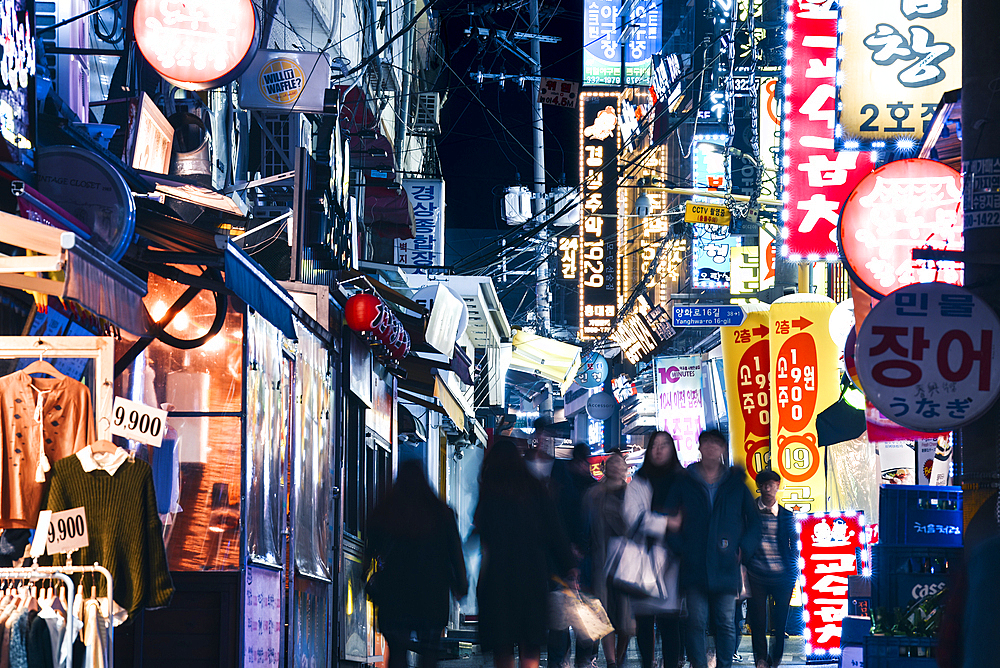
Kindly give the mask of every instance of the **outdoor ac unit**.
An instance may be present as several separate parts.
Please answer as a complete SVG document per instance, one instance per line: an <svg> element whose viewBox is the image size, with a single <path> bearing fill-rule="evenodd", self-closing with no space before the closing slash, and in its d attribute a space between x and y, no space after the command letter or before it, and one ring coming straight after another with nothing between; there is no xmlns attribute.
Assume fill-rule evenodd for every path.
<svg viewBox="0 0 1000 668"><path fill-rule="evenodd" d="M417 95L416 106L415 112L412 119L411 129L414 133L431 134L435 135L440 133L440 98L438 92L424 92Z"/></svg>

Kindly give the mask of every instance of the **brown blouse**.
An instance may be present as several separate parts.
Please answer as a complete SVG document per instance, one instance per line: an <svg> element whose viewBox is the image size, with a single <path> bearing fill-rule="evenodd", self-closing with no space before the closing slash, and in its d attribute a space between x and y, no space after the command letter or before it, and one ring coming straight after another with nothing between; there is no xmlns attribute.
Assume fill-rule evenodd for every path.
<svg viewBox="0 0 1000 668"><path fill-rule="evenodd" d="M97 438L90 393L85 384L68 377L59 379L31 377L21 370L0 378L0 491L0 528L34 528L50 475L44 472L45 482L37 482L36 476L44 473L39 467L40 451L43 447L49 465L84 448ZM40 415L41 423L37 422L36 415ZM41 398L41 411L37 410Z"/></svg>

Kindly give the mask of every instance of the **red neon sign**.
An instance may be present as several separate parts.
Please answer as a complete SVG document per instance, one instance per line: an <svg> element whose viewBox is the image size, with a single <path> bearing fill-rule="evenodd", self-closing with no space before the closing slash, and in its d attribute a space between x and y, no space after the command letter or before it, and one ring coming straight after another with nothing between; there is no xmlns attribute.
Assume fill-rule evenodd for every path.
<svg viewBox="0 0 1000 668"><path fill-rule="evenodd" d="M838 10L834 0L789 0L787 31L787 66L784 131L785 141L783 183L783 220L785 237L781 249L783 255L793 261L835 259L838 253L836 231L840 209L856 183L871 170L870 153L834 151L837 31Z"/></svg>
<svg viewBox="0 0 1000 668"><path fill-rule="evenodd" d="M944 250L963 250L962 179L959 173L947 165L927 159L908 159L891 162L877 169L860 181L844 205L838 236L845 264L853 280L868 293L880 299L900 287L917 283L937 282L961 285L963 281L963 265L958 262L930 262L912 259L914 248L930 248Z"/></svg>
<svg viewBox="0 0 1000 668"><path fill-rule="evenodd" d="M239 76L248 65L256 52L258 40L258 24L251 0L138 0L135 7L133 25L137 44L143 56L164 79L182 88L190 90L203 90L223 85Z"/></svg>
<svg viewBox="0 0 1000 668"><path fill-rule="evenodd" d="M848 577L858 574L856 549L867 548L863 513L798 515L801 566L800 583L803 595L803 618L806 624L805 647L807 656L831 655L840 653L841 624L848 611Z"/></svg>

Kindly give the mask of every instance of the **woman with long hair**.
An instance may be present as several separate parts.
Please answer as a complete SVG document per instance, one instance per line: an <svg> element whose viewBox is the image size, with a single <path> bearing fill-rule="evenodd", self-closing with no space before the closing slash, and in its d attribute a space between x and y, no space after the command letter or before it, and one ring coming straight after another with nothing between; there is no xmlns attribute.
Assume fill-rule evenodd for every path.
<svg viewBox="0 0 1000 668"><path fill-rule="evenodd" d="M623 515L623 503L626 492L628 469L627 461L619 450L610 454L604 463L604 475L600 482L587 491L584 501L585 514L589 521L591 544L593 593L603 604L614 630L602 639L607 668L614 668L623 664L629 641L636 631L628 596L617 589L605 568L608 552L609 541L613 538L626 535L627 529Z"/></svg>
<svg viewBox="0 0 1000 668"><path fill-rule="evenodd" d="M627 530L634 533L637 539L649 545L658 544L665 545L666 534L679 528L680 518L667 515L667 497L683 470L678 458L673 436L664 431L655 431L648 438L643 463L626 489L623 504L623 514ZM653 664L655 639L654 630L658 631L661 641L664 668L675 668L678 664L681 650L680 613L676 595L668 599L651 597L631 599L632 610L635 615L636 637L643 668L651 668Z"/></svg>
<svg viewBox="0 0 1000 668"><path fill-rule="evenodd" d="M484 652L493 652L496 668L513 668L516 647L522 668L538 668L541 646L545 644L548 627L547 597L551 574L567 574L574 566L573 555L553 502L543 484L530 473L514 442L506 439L495 442L486 452L481 470L479 502L474 517L475 530L479 533L482 549L482 563L477 587L480 643Z"/></svg>
<svg viewBox="0 0 1000 668"><path fill-rule="evenodd" d="M438 498L429 484L420 461L412 459L400 465L395 482L383 502L374 509L368 525L365 565L378 561L377 592L371 592L376 607L379 630L385 638L389 649L388 668L407 668L407 650L418 653L421 668L434 668L438 659L442 632L449 618L449 591L459 600L466 595L468 588L466 569L456 518L451 508ZM410 640L414 633L417 639L416 646Z"/></svg>

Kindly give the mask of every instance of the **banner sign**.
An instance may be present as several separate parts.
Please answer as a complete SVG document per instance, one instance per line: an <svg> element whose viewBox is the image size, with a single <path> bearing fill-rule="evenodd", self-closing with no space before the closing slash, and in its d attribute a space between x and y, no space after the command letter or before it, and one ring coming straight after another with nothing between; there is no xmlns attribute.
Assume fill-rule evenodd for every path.
<svg viewBox="0 0 1000 668"><path fill-rule="evenodd" d="M755 478L758 472L770 468L770 383L769 320L768 305L746 305L746 318L740 327L722 327L721 340L725 383L733 464L746 468L750 490L756 490Z"/></svg>
<svg viewBox="0 0 1000 668"><path fill-rule="evenodd" d="M834 148L837 34L837 10L834 0L789 0L789 9L786 15L789 39L786 52L785 114L783 120L785 140L782 200L784 204L782 215L786 237L781 246L781 253L791 261L837 259L836 229L841 206L855 185L872 167L868 152L837 152Z"/></svg>
<svg viewBox="0 0 1000 668"><path fill-rule="evenodd" d="M259 50L240 79L239 102L241 108L287 112L322 112L324 108L325 92L330 86L330 59L324 52L279 51Z"/></svg>
<svg viewBox="0 0 1000 668"><path fill-rule="evenodd" d="M650 85L651 97L654 104L661 101L669 112L675 111L679 106L682 100L682 78L687 68L687 64L681 60L682 56L678 54L670 54L666 55L654 54L651 59L652 69ZM690 59L689 54L684 57Z"/></svg>
<svg viewBox="0 0 1000 668"><path fill-rule="evenodd" d="M822 467L816 428L816 416L839 399L838 351L829 331L829 319L835 305L831 299L805 294L797 294L780 298L771 305L769 315L769 337L771 397L771 467L780 474L784 482L779 493L779 502L795 512L811 512L825 509L825 473Z"/></svg>
<svg viewBox="0 0 1000 668"><path fill-rule="evenodd" d="M692 282L694 287L704 289L724 289L730 286L730 236L728 227L717 225L693 224ZM701 190L724 190L726 182L726 137L722 135L703 135L695 137L692 153L694 188ZM720 200L694 196L693 201L718 206Z"/></svg>
<svg viewBox="0 0 1000 668"><path fill-rule="evenodd" d="M961 287L938 283L909 285L897 290L878 303L866 317L859 331L856 351L858 372L867 397L880 411L897 424L922 432L947 431L964 424L983 414L994 402L1000 388L1000 365L996 362L1000 343L1000 321L986 302Z"/></svg>
<svg viewBox="0 0 1000 668"><path fill-rule="evenodd" d="M539 102L556 106L571 108L577 108L579 86L579 82L542 77L539 92Z"/></svg>
<svg viewBox="0 0 1000 668"><path fill-rule="evenodd" d="M617 311L616 279L617 191L618 172L616 131L618 122L617 106L617 94L585 92L582 96L581 117L581 172L584 194L582 204L580 235L580 272L579 276L580 338L584 340L596 338L608 333Z"/></svg>
<svg viewBox="0 0 1000 668"><path fill-rule="evenodd" d="M657 401L657 429L667 431L674 439L679 459L682 465L686 466L700 459L698 445L698 437L705 428L705 420L702 390L702 370L700 356L655 357L655 390Z"/></svg>
<svg viewBox="0 0 1000 668"><path fill-rule="evenodd" d="M649 66L652 56L661 49L661 13L659 0L634 0L627 2L632 8L628 16L622 16L622 0L592 0L584 5L584 47L583 60L584 71L583 86L649 86ZM626 42L624 46L625 70L625 82L621 81L622 48L621 29L622 24L628 26Z"/></svg>
<svg viewBox="0 0 1000 668"><path fill-rule="evenodd" d="M435 267L440 271L444 264L445 183L442 179L402 179L402 185L407 194L414 213L415 223L415 235L412 239L397 240L395 246L395 261L397 265L404 265L402 270L407 273L431 273L431 268ZM418 268L404 266L416 264Z"/></svg>
<svg viewBox="0 0 1000 668"><path fill-rule="evenodd" d="M0 145L0 155L7 153L3 160L22 164L21 151L34 149L34 122L37 116L35 94L36 56L36 43L32 24L35 19L35 9L33 0L2 0L2 12L3 20L0 24L0 37L2 41L4 66L0 70L0 132L6 145Z"/></svg>
<svg viewBox="0 0 1000 668"><path fill-rule="evenodd" d="M802 566L799 581L804 596L803 617L806 621L805 642L805 654L808 659L838 655L841 650L841 627L843 618L848 615L848 578L859 573L857 554L861 550L863 567L868 563L864 516L862 512L826 514L798 515L797 521L800 543L800 562Z"/></svg>
<svg viewBox="0 0 1000 668"><path fill-rule="evenodd" d="M845 203L838 228L838 239L845 267L854 282L874 297L879 299L901 286L932 281L962 285L964 273L962 262L913 260L912 251L918 247L961 252L964 248L962 207L963 197L961 175L949 166L932 160L910 159L890 162L862 179Z"/></svg>
<svg viewBox="0 0 1000 668"><path fill-rule="evenodd" d="M919 1L911 0L847 0L840 2L840 44L837 67L837 138L840 146L854 150L866 150L883 146L903 151L915 152L930 123L943 93L962 88L962 2L942 0Z"/></svg>

